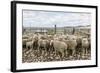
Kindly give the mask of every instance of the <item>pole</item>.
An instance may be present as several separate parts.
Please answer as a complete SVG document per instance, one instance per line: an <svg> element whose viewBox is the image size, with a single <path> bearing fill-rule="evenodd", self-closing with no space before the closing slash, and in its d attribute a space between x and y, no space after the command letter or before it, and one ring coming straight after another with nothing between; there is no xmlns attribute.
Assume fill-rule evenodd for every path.
<svg viewBox="0 0 100 73"><path fill-rule="evenodd" d="M55 35L56 33L56 24L55 26Z"/></svg>

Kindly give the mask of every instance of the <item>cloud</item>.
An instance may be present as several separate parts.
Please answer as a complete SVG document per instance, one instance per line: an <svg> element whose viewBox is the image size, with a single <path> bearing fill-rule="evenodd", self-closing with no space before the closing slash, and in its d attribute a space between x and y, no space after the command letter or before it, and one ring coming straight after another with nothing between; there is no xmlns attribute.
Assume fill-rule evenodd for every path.
<svg viewBox="0 0 100 73"><path fill-rule="evenodd" d="M53 27L55 25L59 26L57 27L71 26L86 25L92 24L91 23L91 14L89 13L83 13L69 12L61 12L47 11L34 11L36 10L31 11L27 10L29 11L24 10L26 11L23 11L23 26L26 27L31 27L29 26L34 27Z"/></svg>

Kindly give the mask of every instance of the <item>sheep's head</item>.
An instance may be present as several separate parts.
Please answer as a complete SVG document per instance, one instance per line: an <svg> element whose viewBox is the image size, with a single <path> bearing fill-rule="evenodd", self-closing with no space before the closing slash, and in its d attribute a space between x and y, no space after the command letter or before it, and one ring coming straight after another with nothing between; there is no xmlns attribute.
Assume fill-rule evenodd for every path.
<svg viewBox="0 0 100 73"><path fill-rule="evenodd" d="M88 42L88 39L87 38L83 38L82 41L84 42Z"/></svg>

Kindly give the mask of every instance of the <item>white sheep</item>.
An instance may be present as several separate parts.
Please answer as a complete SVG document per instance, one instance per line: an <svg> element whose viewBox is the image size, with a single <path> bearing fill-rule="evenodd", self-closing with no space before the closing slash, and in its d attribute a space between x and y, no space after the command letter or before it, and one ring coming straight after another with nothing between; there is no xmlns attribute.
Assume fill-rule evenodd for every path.
<svg viewBox="0 0 100 73"><path fill-rule="evenodd" d="M32 41L27 41L26 44L26 48L28 49L32 49L33 48L33 44L34 40L30 40Z"/></svg>
<svg viewBox="0 0 100 73"><path fill-rule="evenodd" d="M87 55L88 53L89 43L88 38L82 38L82 45L83 55Z"/></svg>
<svg viewBox="0 0 100 73"><path fill-rule="evenodd" d="M76 52L77 40L76 42L77 37L74 35L68 35L68 36L67 40L63 40L68 46L68 50L71 50L73 52L68 51L70 52L67 52L73 56L75 56Z"/></svg>
<svg viewBox="0 0 100 73"><path fill-rule="evenodd" d="M68 50L71 50L73 52L68 51L70 52L67 53L73 56L75 56L77 43L76 40L67 40L63 41L68 45Z"/></svg>
<svg viewBox="0 0 100 73"><path fill-rule="evenodd" d="M65 52L65 50L67 54L67 47L68 47L66 43L65 42L57 41L59 40L55 40L54 39L53 44L55 51L56 55L58 51L59 52L60 52L62 56L60 57L64 57Z"/></svg>
<svg viewBox="0 0 100 73"><path fill-rule="evenodd" d="M39 39L38 42L38 49L40 52L41 53L44 51L42 50L47 51L48 46L46 38L45 40L41 39Z"/></svg>

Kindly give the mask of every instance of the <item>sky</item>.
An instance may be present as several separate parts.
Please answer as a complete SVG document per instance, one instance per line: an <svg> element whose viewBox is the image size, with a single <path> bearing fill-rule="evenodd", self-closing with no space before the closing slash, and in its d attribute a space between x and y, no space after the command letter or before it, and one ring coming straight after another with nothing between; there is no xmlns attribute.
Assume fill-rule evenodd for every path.
<svg viewBox="0 0 100 73"><path fill-rule="evenodd" d="M23 26L26 27L54 27L55 24L57 27L61 27L74 26L81 26L90 25L91 23L91 13L87 13L83 12L79 13L80 12L69 12L65 11L67 12L55 11L43 11L37 10L39 11L35 10L23 10Z"/></svg>

